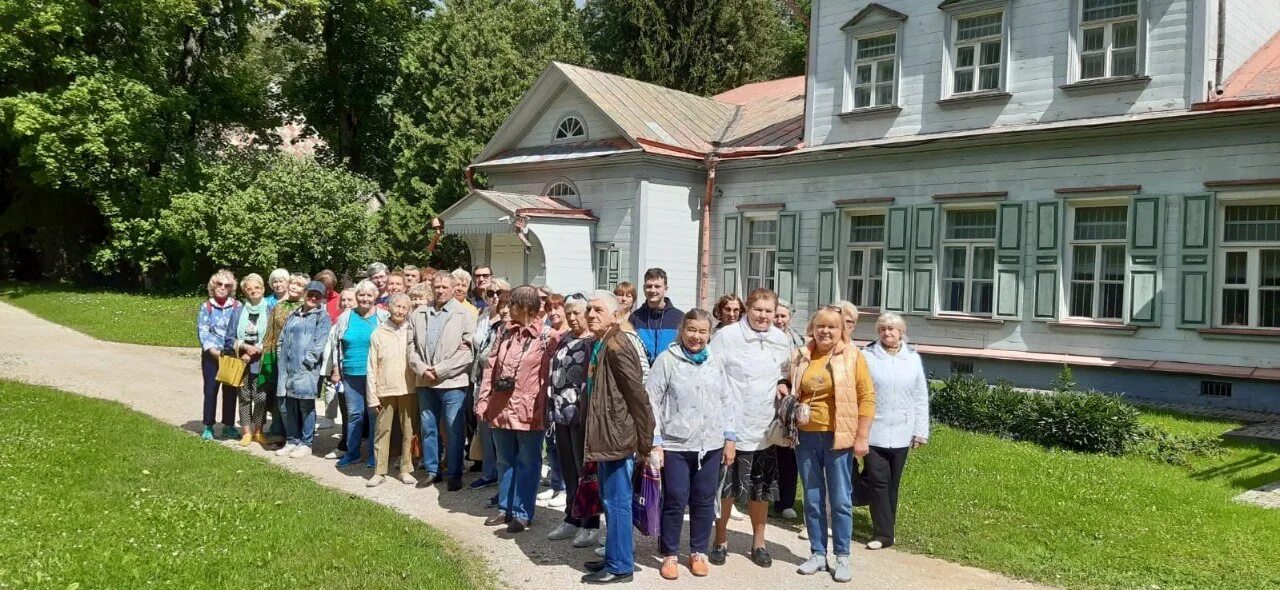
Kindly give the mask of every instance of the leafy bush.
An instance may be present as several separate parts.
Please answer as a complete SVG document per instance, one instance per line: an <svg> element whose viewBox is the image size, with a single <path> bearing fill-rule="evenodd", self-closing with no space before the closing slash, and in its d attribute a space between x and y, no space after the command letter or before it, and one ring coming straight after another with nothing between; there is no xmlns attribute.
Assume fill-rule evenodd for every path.
<svg viewBox="0 0 1280 590"><path fill-rule="evenodd" d="M1129 451L1132 454L1167 464L1182 466L1190 465L1189 459L1194 456L1206 456L1221 453L1223 449L1217 436L1203 435L1185 435L1173 434L1159 427L1147 425L1140 425L1137 438Z"/></svg>
<svg viewBox="0 0 1280 590"><path fill-rule="evenodd" d="M1118 455L1124 453L1137 438L1139 430L1138 411L1115 397L1095 392L1068 391L1049 393L1019 391L1005 382L992 387L977 375L952 375L934 396L931 405L934 417L939 421L958 428L1070 450Z"/></svg>

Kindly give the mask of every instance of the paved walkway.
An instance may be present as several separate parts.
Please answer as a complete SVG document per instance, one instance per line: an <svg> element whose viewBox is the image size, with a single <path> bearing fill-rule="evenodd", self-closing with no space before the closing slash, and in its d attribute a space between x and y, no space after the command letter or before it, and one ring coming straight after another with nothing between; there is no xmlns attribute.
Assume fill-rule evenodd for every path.
<svg viewBox="0 0 1280 590"><path fill-rule="evenodd" d="M163 421L192 430L198 427L200 408L198 361L195 350L163 348L102 342L34 316L9 304L0 303L0 378L45 385L89 396L119 401ZM517 536L480 525L489 512L482 507L491 490L446 493L433 488L420 490L391 481L372 489L364 487L368 472L361 467L344 474L323 458L282 459L253 445L246 452L309 477L323 485L385 505L444 531L475 555L482 556L507 587L545 589L579 585L583 562L596 558L590 549L573 549L568 542L547 542L546 535L559 520L550 509L540 508L533 529ZM825 574L804 578L793 571L808 553L808 542L797 538L798 525L785 528L772 521L766 534L775 563L769 570L754 566L744 554L750 545L749 525L744 521L730 523L730 561L706 578L694 579L683 567L679 587L718 588L782 588L799 584L805 588L982 589L1029 589L1041 587L978 569L893 550L872 551L854 548L855 581L849 585L834 584ZM637 583L665 587L657 572L656 540L637 536ZM327 435L321 443L333 447L334 441ZM317 444L317 455L329 450Z"/></svg>

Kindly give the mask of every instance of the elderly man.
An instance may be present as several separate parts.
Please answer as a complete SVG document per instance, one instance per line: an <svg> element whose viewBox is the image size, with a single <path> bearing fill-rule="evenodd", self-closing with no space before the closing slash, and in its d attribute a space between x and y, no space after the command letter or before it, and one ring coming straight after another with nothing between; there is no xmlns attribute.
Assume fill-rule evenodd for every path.
<svg viewBox="0 0 1280 590"><path fill-rule="evenodd" d="M421 306L409 316L409 365L416 378L416 391L419 404L423 462L428 477L418 482L423 488L440 480L439 426L443 420L446 430L448 474L446 482L448 491L460 491L464 443L464 419L463 408L469 383L469 371L473 358L471 343L475 317L455 299L453 278L448 272L437 272L432 278L434 304Z"/></svg>
<svg viewBox="0 0 1280 590"><path fill-rule="evenodd" d="M586 313L589 330L598 338L591 358L584 410L584 461L597 463L600 492L608 526L604 559L584 564L591 573L581 577L584 583L601 584L631 581L634 564L634 548L631 528L632 478L636 456L647 458L652 446L655 421L643 381L643 362L637 350L620 329L616 315L618 299L608 291L598 290L593 293Z"/></svg>
<svg viewBox="0 0 1280 590"><path fill-rule="evenodd" d="M373 262L368 265L366 271L368 279L377 287L379 292L375 304L384 309L386 309L389 297L389 293L387 291L388 267L384 264L380 262Z"/></svg>
<svg viewBox="0 0 1280 590"><path fill-rule="evenodd" d="M488 304L485 298L485 292L491 288L493 277L493 273L491 268L487 266L477 266L473 268L472 276L474 284L468 295L469 301L479 309L484 309Z"/></svg>
<svg viewBox="0 0 1280 590"><path fill-rule="evenodd" d="M470 288L472 276L463 269L459 268L454 270L451 274L453 278L454 294L455 298L459 302L471 312L473 317L478 317L479 313L479 307L472 302L469 297Z"/></svg>

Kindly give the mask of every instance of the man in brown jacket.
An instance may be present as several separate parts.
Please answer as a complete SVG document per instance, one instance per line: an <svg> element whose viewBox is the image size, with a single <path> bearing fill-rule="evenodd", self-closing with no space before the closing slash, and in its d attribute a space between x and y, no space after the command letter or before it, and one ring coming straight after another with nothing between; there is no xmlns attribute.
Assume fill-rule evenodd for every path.
<svg viewBox="0 0 1280 590"><path fill-rule="evenodd" d="M611 292L599 290L593 293L586 313L588 326L597 338L592 355L584 400L584 460L597 462L600 491L608 526L604 559L586 563L586 568L591 572L581 578L585 584L631 582L634 565L634 550L631 528L632 478L636 457L646 458L650 452L655 422L643 381L642 360L633 345L619 329L616 317L618 301Z"/></svg>

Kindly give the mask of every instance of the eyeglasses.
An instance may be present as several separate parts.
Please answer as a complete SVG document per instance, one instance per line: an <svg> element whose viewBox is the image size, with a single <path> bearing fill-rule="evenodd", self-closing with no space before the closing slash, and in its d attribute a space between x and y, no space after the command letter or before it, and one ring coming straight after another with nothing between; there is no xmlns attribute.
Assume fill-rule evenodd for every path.
<svg viewBox="0 0 1280 590"><path fill-rule="evenodd" d="M472 277L479 278L487 278L492 276L492 274L490 273L475 273Z"/></svg>
<svg viewBox="0 0 1280 590"><path fill-rule="evenodd" d="M233 282L221 282L223 283L218 283L217 286L231 288L235 287L235 283Z"/></svg>

